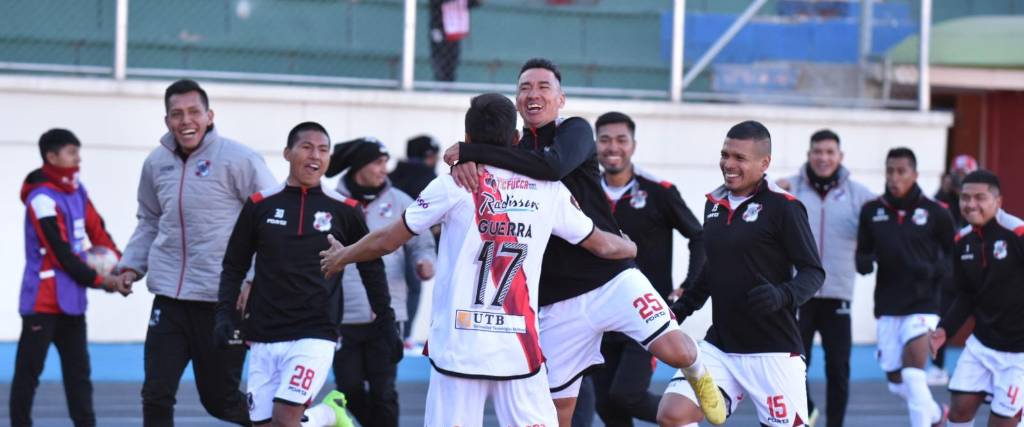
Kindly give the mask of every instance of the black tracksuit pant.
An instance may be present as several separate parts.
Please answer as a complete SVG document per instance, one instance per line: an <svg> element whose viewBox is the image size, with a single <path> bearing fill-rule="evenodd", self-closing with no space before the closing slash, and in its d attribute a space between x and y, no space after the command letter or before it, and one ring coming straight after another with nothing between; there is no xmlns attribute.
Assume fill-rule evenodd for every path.
<svg viewBox="0 0 1024 427"><path fill-rule="evenodd" d="M596 371L593 377L597 412L606 426L633 426L633 418L655 423L660 397L648 392L653 372L652 355L628 336L615 332L604 333L601 349L605 361L604 368Z"/></svg>
<svg viewBox="0 0 1024 427"><path fill-rule="evenodd" d="M173 418L175 398L182 375L188 363L192 361L195 380L201 403L209 414L219 419L243 426L250 426L247 399L239 389L240 379L246 352L244 348L221 349L216 344L213 336L215 303L179 300L163 296L155 296L145 342L145 378L141 393L143 404L144 427L174 426Z"/></svg>
<svg viewBox="0 0 1024 427"><path fill-rule="evenodd" d="M347 399L347 407L363 427L397 427L399 419L399 405L396 387L397 365L389 356L394 352L392 338L380 333L380 327L373 324L363 325L342 325L340 329L342 337L342 345L334 359L334 371L337 388L344 393Z"/></svg>
<svg viewBox="0 0 1024 427"><path fill-rule="evenodd" d="M11 425L17 427L32 426L31 411L36 391L50 344L53 343L59 353L64 386L70 417L75 427L88 427L97 426L93 405L90 361L87 346L86 322L84 315L44 314L23 315L22 329L17 349L14 374L11 385L9 408Z"/></svg>
<svg viewBox="0 0 1024 427"><path fill-rule="evenodd" d="M849 395L850 362L852 339L850 312L850 301L836 299L813 298L800 307L798 318L805 349L805 356L809 367L811 359L811 354L815 332L820 333L825 354L825 368L827 384L826 399L827 404L825 413L828 427L843 426ZM815 407L808 388L808 409L813 412Z"/></svg>

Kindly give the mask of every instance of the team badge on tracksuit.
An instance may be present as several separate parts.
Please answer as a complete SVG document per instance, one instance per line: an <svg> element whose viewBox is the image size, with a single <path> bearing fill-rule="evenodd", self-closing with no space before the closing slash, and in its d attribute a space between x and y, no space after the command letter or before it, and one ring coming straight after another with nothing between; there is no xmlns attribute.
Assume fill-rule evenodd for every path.
<svg viewBox="0 0 1024 427"><path fill-rule="evenodd" d="M209 176L210 172L211 162L210 160L199 160L196 164L196 170L195 174L199 177L204 177Z"/></svg>
<svg viewBox="0 0 1024 427"><path fill-rule="evenodd" d="M762 209L762 205L758 203L749 203L742 217L743 220L747 222L753 222L757 220Z"/></svg>
<svg viewBox="0 0 1024 427"><path fill-rule="evenodd" d="M314 215L314 221L313 226L317 231L324 232L331 230L331 223L332 215L327 212L318 211Z"/></svg>
<svg viewBox="0 0 1024 427"><path fill-rule="evenodd" d="M632 196L630 200L630 205L635 209L642 209L646 206L647 192L642 190L640 190L635 192Z"/></svg>
<svg viewBox="0 0 1024 427"><path fill-rule="evenodd" d="M999 240L994 242L993 249L993 255L996 259L1001 260L1006 258L1008 253L1007 252L1007 242L1003 240Z"/></svg>
<svg viewBox="0 0 1024 427"><path fill-rule="evenodd" d="M928 211L922 208L917 208L914 212L912 218L913 222L917 225L922 226L927 224L929 213L928 215Z"/></svg>

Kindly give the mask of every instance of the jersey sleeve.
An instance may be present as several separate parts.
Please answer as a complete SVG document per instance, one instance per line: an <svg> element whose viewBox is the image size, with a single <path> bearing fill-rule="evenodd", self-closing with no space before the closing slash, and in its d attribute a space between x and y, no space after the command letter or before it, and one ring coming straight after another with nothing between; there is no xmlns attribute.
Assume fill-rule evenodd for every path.
<svg viewBox="0 0 1024 427"><path fill-rule="evenodd" d="M429 228L441 222L445 215L452 207L454 197L450 194L454 191L465 191L447 183L453 179L446 175L433 179L406 210L403 215L403 221L410 232L417 235L429 230Z"/></svg>
<svg viewBox="0 0 1024 427"><path fill-rule="evenodd" d="M578 244L584 240L592 234L594 230L594 224L592 220L584 214L580 208L578 203L567 188L559 181L555 187L557 194L555 197L554 212L554 222L552 228L552 234L557 236L572 244Z"/></svg>

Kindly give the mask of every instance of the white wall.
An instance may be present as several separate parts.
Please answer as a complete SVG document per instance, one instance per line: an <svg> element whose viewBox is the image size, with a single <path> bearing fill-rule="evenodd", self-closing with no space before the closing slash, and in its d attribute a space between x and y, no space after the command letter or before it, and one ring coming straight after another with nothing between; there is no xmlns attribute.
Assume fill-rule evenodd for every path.
<svg viewBox="0 0 1024 427"><path fill-rule="evenodd" d="M168 81L126 81L50 77L0 76L0 156L8 167L0 169L0 188L8 188L8 197L0 198L0 233L8 238L0 248L0 283L5 283L0 304L0 340L16 340L21 326L16 309L24 259L23 238L24 208L14 196L26 174L40 164L36 142L40 134L51 127L65 127L76 133L84 145L81 176L116 242L123 247L135 226L135 194L142 161L164 131L162 96ZM922 188L934 193L943 166L947 128L952 122L949 114L725 105L675 105L659 102L569 98L564 113L594 119L603 112L616 109L631 115L638 124L636 163L677 184L691 210L701 211L705 193L722 182L717 167L718 152L728 127L744 119L762 120L773 134L775 156L769 174L777 176L792 174L804 160L808 137L814 130L829 126L842 136L847 165L857 179L880 192L883 180L882 167L886 149L903 144L918 152ZM283 180L288 167L280 156L288 130L300 121L315 120L325 125L336 142L368 134L383 140L397 157L404 156L404 140L417 133L431 133L446 144L462 139L463 115L471 95L210 83L205 84L220 133L251 145L265 155L273 172ZM95 341L140 341L144 337L151 297L140 284L129 298L90 292L89 337ZM854 339L861 343L874 340L874 323L871 313L872 278L860 279L854 306ZM701 337L711 317L707 309L685 324L685 329ZM680 281L685 274L686 243L677 236L675 276ZM413 331L420 337L426 333L422 321ZM423 302L421 313L429 312L429 301Z"/></svg>

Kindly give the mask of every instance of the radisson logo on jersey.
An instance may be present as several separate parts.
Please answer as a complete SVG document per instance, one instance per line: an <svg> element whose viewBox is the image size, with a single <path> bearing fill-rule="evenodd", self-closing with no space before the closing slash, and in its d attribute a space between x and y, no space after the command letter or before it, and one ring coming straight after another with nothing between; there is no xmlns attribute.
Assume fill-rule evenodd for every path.
<svg viewBox="0 0 1024 427"><path fill-rule="evenodd" d="M469 330L500 333L527 333L525 316L504 314L504 313L473 311L462 310L456 310L456 317L455 328L462 330Z"/></svg>
<svg viewBox="0 0 1024 427"><path fill-rule="evenodd" d="M540 209L537 202L530 200L518 198L512 195L507 195L505 200L499 200L492 194L485 192L482 194L485 200L480 205L478 214L482 215L489 214L500 214L512 212L534 212Z"/></svg>

